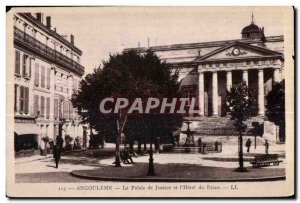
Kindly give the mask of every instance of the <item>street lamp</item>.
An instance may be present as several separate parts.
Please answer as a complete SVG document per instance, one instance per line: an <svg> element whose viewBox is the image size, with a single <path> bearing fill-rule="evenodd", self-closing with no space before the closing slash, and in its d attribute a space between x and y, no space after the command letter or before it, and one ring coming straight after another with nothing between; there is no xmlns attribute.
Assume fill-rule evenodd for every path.
<svg viewBox="0 0 300 203"><path fill-rule="evenodd" d="M155 176L154 164L153 161L154 161L153 156L152 142L153 138L152 140L152 135L150 135L150 147L149 156L150 154L149 160L149 164L148 171L147 175L150 176Z"/></svg>

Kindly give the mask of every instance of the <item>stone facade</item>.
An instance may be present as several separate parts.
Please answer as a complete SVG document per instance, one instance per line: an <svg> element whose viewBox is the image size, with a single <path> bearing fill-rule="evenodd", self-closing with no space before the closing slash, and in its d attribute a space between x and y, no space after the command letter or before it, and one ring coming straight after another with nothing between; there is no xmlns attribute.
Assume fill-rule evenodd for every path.
<svg viewBox="0 0 300 203"><path fill-rule="evenodd" d="M63 139L65 135L69 135L74 138L78 136L83 139L83 145L85 148L87 141L87 128L79 123L80 119L70 101L73 93L77 91L79 83L84 72L84 68L80 63L80 58L82 53L74 44L74 36L70 35L70 40L68 40L57 33L56 30L51 28L51 16L46 16L46 25L43 21L43 13L30 14L32 13L18 13L14 15L14 47L15 71L14 78L15 88L14 92L15 131L15 147L16 151L24 149L37 149L42 146L41 138L47 136L54 141L57 135L62 135Z"/></svg>
<svg viewBox="0 0 300 203"><path fill-rule="evenodd" d="M265 37L263 28L260 28L252 22L243 29L241 39L222 41L207 42L186 44L179 44L164 46L158 46L146 48L139 48L127 49L124 51L135 50L142 53L150 49L154 52L164 61L170 64L173 70L179 71L179 79L181 82L181 89L183 97L196 97L200 116L211 117L209 116L220 117L226 116L226 90L230 89L232 85L240 82L244 80L255 93L257 97L257 103L253 108L257 109L257 114L261 116L265 116L265 96L271 89L273 80L277 82L284 78L284 58L283 54L284 48L284 36L273 36Z"/></svg>

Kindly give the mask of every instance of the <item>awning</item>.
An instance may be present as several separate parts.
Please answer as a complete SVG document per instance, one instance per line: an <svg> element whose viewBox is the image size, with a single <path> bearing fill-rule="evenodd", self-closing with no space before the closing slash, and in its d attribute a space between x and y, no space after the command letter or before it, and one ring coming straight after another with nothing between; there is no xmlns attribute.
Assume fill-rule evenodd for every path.
<svg viewBox="0 0 300 203"><path fill-rule="evenodd" d="M38 134L36 135L42 134L42 132L40 128L34 123L15 123L15 130L14 128L15 133L19 135L28 134Z"/></svg>

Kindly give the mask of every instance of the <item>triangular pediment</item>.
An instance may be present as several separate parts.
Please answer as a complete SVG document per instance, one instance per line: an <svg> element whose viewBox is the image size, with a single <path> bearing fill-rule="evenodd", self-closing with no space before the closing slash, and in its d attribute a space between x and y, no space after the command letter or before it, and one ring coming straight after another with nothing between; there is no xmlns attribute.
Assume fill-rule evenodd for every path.
<svg viewBox="0 0 300 203"><path fill-rule="evenodd" d="M231 60L246 58L256 58L270 56L282 56L282 54L278 52L273 51L263 47L260 47L247 44L238 42L235 42L231 44L220 48L216 50L205 55L201 56L196 59L196 61L206 61L227 60Z"/></svg>

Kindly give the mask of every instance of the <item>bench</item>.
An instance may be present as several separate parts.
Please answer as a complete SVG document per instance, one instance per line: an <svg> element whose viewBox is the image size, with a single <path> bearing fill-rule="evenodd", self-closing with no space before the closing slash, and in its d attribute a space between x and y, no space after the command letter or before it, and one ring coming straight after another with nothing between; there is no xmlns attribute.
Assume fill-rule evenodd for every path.
<svg viewBox="0 0 300 203"><path fill-rule="evenodd" d="M271 164L275 165L279 165L280 162L282 162L282 160L278 160L278 154L264 154L266 155L261 155L255 156L253 161L249 162L251 163L253 167L259 167L270 166Z"/></svg>
<svg viewBox="0 0 300 203"><path fill-rule="evenodd" d="M133 156L128 153L129 152L122 151L120 154L121 161L122 161L125 165L127 161L128 165L129 163L133 163L132 157Z"/></svg>

